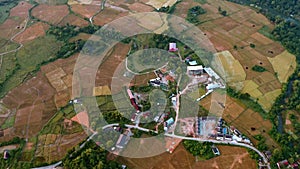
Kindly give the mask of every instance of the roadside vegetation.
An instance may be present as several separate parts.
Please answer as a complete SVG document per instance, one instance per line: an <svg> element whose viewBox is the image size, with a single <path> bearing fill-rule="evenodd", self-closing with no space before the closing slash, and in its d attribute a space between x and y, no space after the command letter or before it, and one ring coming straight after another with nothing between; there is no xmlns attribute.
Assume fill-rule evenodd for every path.
<svg viewBox="0 0 300 169"><path fill-rule="evenodd" d="M184 147L194 156L199 156L201 159L206 160L210 159L214 157L216 157L215 156L212 151L212 148L211 148L213 144L208 142L203 142L188 140L184 140L183 143Z"/></svg>

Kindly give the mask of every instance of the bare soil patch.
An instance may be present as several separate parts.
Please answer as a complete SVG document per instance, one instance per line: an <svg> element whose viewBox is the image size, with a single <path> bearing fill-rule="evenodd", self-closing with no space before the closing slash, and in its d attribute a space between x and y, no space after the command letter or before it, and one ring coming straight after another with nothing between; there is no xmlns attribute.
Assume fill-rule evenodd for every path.
<svg viewBox="0 0 300 169"><path fill-rule="evenodd" d="M23 32L14 38L14 40L18 42L18 43L22 43L33 40L39 37L44 36L46 32L49 27L50 26L46 24L41 22L38 22L29 27Z"/></svg>
<svg viewBox="0 0 300 169"><path fill-rule="evenodd" d="M55 6L43 4L40 4L32 10L32 15L37 18L44 21L48 22L55 25L61 22L65 16L66 17L69 13L69 10L67 5L59 5Z"/></svg>
<svg viewBox="0 0 300 169"><path fill-rule="evenodd" d="M139 2L134 2L136 3L130 4L128 8L132 11L137 12L150 12L154 10L154 8L150 6Z"/></svg>
<svg viewBox="0 0 300 169"><path fill-rule="evenodd" d="M67 25L67 24L76 26L80 27L84 27L89 25L89 22L73 14L70 14L64 18L60 23L59 25L63 26Z"/></svg>
<svg viewBox="0 0 300 169"><path fill-rule="evenodd" d="M100 6L92 5L84 5L74 4L76 5L71 5L71 10L74 11L74 12L79 14L86 18L89 18L96 14L96 13L100 11Z"/></svg>
<svg viewBox="0 0 300 169"><path fill-rule="evenodd" d="M117 157L117 161L127 165L130 168L136 169L140 168L163 169L176 169L185 168L194 169L198 168L213 169L217 168L221 169L238 168L242 169L246 166L250 169L256 169L256 164L255 160L251 159L246 149L240 147L224 146L218 146L221 153L221 155L210 160L200 161L196 162L196 159L188 152L187 152L182 143L175 149L175 151L171 154L167 152L156 156L145 158L134 158L120 157L122 156Z"/></svg>
<svg viewBox="0 0 300 169"><path fill-rule="evenodd" d="M102 26L106 24L123 16L129 15L128 14L128 12L121 12L117 10L112 8L108 8L106 7L105 9L98 14L93 18L94 20L94 24Z"/></svg>
<svg viewBox="0 0 300 169"><path fill-rule="evenodd" d="M29 138L29 137L33 136L39 132L44 124L52 117L56 110L53 100L53 96L54 90L50 85L45 77L39 72L36 77L31 79L27 81L10 92L2 99L3 102L9 109L17 111L14 126L14 134L18 136L23 137Z"/></svg>
<svg viewBox="0 0 300 169"><path fill-rule="evenodd" d="M17 6L11 9L10 13L10 17L14 17L13 16L24 18L24 19L28 17L29 11L28 13L29 9L30 9L34 6L29 3L24 1L21 1Z"/></svg>

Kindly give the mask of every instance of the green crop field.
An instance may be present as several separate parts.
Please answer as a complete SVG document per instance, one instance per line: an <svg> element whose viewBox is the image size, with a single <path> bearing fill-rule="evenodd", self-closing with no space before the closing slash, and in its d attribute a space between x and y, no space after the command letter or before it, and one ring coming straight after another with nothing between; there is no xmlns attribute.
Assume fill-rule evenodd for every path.
<svg viewBox="0 0 300 169"><path fill-rule="evenodd" d="M2 58L2 63L0 69L0 84L6 80L9 75L10 77L10 74L14 74L13 73L16 68L16 62L15 53L8 53L10 54L3 55Z"/></svg>
<svg viewBox="0 0 300 169"><path fill-rule="evenodd" d="M12 8L18 4L19 0L0 0L0 24L1 24L6 20L10 13L9 12L11 8Z"/></svg>
<svg viewBox="0 0 300 169"><path fill-rule="evenodd" d="M45 63L55 56L55 55L62 43L58 41L52 36L43 36L45 37L40 37L34 40L24 44L24 47L19 50L16 55L12 54L4 55L3 58L3 64L1 68L0 77L2 84L2 89L0 92L0 97L2 97L10 90L22 83L26 78L31 73L39 69L40 65ZM7 79L7 74L11 74ZM15 66L18 65L18 67Z"/></svg>
<svg viewBox="0 0 300 169"><path fill-rule="evenodd" d="M1 125L1 129L5 129L8 128L13 127L15 120L15 115L11 115L13 116L9 116L5 121L4 124Z"/></svg>

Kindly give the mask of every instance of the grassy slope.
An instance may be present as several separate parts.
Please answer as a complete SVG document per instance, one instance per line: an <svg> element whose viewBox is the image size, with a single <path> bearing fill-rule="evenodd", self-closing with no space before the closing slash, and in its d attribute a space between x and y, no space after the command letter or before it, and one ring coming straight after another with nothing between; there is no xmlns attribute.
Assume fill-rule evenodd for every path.
<svg viewBox="0 0 300 169"><path fill-rule="evenodd" d="M10 90L22 83L29 74L29 73L33 72L38 69L41 63L45 62L55 56L56 52L59 50L59 46L61 46L61 43L56 40L53 36L44 36L24 44L24 47L19 50L14 58L9 58L7 62L11 65L15 64L14 63L14 60L16 60L16 64L20 64L20 68L16 70L14 74L5 82L2 89L0 92L0 97L2 97ZM6 76L1 73L0 71L0 77ZM5 59L2 64L5 65Z"/></svg>

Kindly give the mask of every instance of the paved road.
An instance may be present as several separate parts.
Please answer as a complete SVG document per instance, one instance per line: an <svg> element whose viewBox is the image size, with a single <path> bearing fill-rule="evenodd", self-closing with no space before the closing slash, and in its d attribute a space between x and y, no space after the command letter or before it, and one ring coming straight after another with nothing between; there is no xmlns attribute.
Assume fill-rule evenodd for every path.
<svg viewBox="0 0 300 169"><path fill-rule="evenodd" d="M148 128L145 128L134 125L125 124L125 126L129 128L133 128L143 131L147 132L151 131L157 133L156 131L147 129ZM110 127L119 126L119 123L112 123L114 124L109 124L107 125L102 127L102 129L105 129Z"/></svg>

